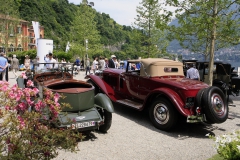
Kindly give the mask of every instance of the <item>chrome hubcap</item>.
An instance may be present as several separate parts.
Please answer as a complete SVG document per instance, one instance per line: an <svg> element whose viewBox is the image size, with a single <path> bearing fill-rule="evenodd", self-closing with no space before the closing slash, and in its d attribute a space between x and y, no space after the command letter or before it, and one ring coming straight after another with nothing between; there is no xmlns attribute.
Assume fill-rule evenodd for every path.
<svg viewBox="0 0 240 160"><path fill-rule="evenodd" d="M154 117L156 121L160 124L166 124L168 122L169 118L169 113L168 109L166 105L161 103L158 103L154 108Z"/></svg>
<svg viewBox="0 0 240 160"><path fill-rule="evenodd" d="M212 95L211 99L213 108L215 113L220 117L222 117L224 114L225 110L225 106L222 99L219 95L215 93L215 94Z"/></svg>

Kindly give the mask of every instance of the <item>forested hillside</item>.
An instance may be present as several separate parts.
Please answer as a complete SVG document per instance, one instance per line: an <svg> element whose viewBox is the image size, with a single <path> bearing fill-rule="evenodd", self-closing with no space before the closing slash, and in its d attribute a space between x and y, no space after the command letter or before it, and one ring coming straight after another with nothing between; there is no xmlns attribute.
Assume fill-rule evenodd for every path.
<svg viewBox="0 0 240 160"><path fill-rule="evenodd" d="M68 0L7 0L9 1L0 0L0 14L28 21L30 25L32 21L38 21L44 28L44 39L52 39L54 42L54 51L65 52L67 41L69 41L71 46L69 52L72 57L81 56L81 57L88 56L92 58L101 55L105 57L110 57L111 54L115 54L120 59L132 58L133 59L140 57L161 57L166 55L166 45L168 44L161 30L154 25L159 12L151 12L151 17L143 14L146 13L150 13L144 10L149 10L149 7L139 10L139 15L144 19L135 19L136 23L135 26L123 26L119 24L113 19L111 18L109 14L97 12L94 7L86 0L82 0L80 4L76 5L68 2ZM151 24L145 23L143 22L151 22ZM145 1L143 5L147 5ZM4 45L8 44L7 41ZM136 25L137 23L142 25ZM161 42L159 39L161 36ZM147 4L153 6L152 4Z"/></svg>
<svg viewBox="0 0 240 160"><path fill-rule="evenodd" d="M39 21L41 25L45 27L45 38L53 39L56 45L60 44L63 50L69 38L69 32L78 6L68 2L68 0L21 0L19 10L20 14L20 18L29 21ZM97 28L101 36L101 43L107 46L116 44L122 42L126 41L126 34L122 26L116 23L108 14L96 12L96 16L95 19L97 23Z"/></svg>

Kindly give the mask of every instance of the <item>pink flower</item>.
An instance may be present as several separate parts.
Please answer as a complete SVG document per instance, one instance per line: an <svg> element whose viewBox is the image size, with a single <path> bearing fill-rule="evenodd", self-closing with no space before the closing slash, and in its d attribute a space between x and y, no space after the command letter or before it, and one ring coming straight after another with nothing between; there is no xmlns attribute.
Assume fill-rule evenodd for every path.
<svg viewBox="0 0 240 160"><path fill-rule="evenodd" d="M55 92L54 99L55 103L57 103L60 97L60 94L56 93Z"/></svg>
<svg viewBox="0 0 240 160"><path fill-rule="evenodd" d="M13 92L17 91L18 87L17 84L14 84L11 88L11 89Z"/></svg>
<svg viewBox="0 0 240 160"><path fill-rule="evenodd" d="M9 106L5 106L6 111L7 110L10 110L11 107Z"/></svg>
<svg viewBox="0 0 240 160"><path fill-rule="evenodd" d="M26 97L26 100L29 105L33 105L34 103L34 101L31 101L31 97Z"/></svg>
<svg viewBox="0 0 240 160"><path fill-rule="evenodd" d="M39 92L40 91L36 88L34 88L32 89L35 95L37 95Z"/></svg>
<svg viewBox="0 0 240 160"><path fill-rule="evenodd" d="M22 102L18 104L17 108L18 108L23 111L27 109L27 105L23 102Z"/></svg>
<svg viewBox="0 0 240 160"><path fill-rule="evenodd" d="M10 99L14 99L15 100L17 94L12 91L10 91L8 95Z"/></svg>
<svg viewBox="0 0 240 160"><path fill-rule="evenodd" d="M25 123L23 118L20 116L17 117L19 122L20 122L20 128L21 128L25 127Z"/></svg>
<svg viewBox="0 0 240 160"><path fill-rule="evenodd" d="M25 96L29 97L30 95L31 89L29 88L24 88L23 91L25 94Z"/></svg>
<svg viewBox="0 0 240 160"><path fill-rule="evenodd" d="M35 102L35 107L36 111L41 111L41 110L44 106L43 102L40 100L36 103Z"/></svg>
<svg viewBox="0 0 240 160"><path fill-rule="evenodd" d="M21 75L21 76L23 79L27 79L27 77L25 73L23 72Z"/></svg>
<svg viewBox="0 0 240 160"><path fill-rule="evenodd" d="M33 87L34 85L32 81L30 80L28 80L27 83L27 87Z"/></svg>
<svg viewBox="0 0 240 160"><path fill-rule="evenodd" d="M2 86L5 85L9 86L9 83L6 81L0 81L0 85Z"/></svg>
<svg viewBox="0 0 240 160"><path fill-rule="evenodd" d="M8 85L3 85L1 88L2 91L6 92L8 89Z"/></svg>

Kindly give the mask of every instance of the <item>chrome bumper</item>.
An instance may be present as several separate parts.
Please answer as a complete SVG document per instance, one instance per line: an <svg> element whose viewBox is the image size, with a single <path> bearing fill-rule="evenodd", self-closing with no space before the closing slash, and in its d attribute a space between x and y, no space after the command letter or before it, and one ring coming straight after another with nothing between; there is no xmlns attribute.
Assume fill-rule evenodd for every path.
<svg viewBox="0 0 240 160"><path fill-rule="evenodd" d="M203 115L192 115L187 117L187 123L193 123L206 122L207 121L206 118L205 114L201 114Z"/></svg>

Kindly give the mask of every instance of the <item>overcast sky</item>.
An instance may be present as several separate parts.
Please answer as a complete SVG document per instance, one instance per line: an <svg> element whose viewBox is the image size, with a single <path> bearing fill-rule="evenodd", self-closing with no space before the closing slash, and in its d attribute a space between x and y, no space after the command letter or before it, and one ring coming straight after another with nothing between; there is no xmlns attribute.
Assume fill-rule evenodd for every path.
<svg viewBox="0 0 240 160"><path fill-rule="evenodd" d="M132 26L130 25L134 22L134 18L136 18L136 7L141 5L139 3L143 0L88 0L88 2L94 2L94 7L97 11L102 12L103 12L110 15L111 18L115 20L118 24L123 25ZM82 0L67 0L70 2L68 3L80 4L81 1L82 3Z"/></svg>

